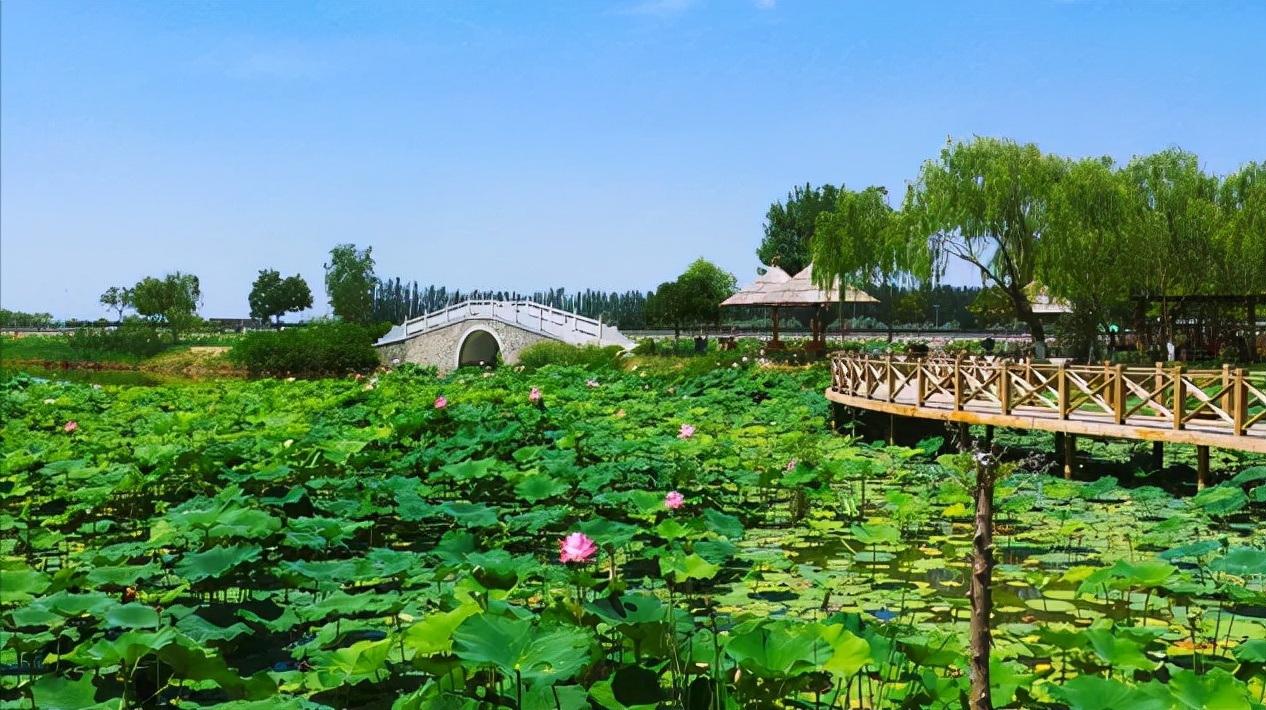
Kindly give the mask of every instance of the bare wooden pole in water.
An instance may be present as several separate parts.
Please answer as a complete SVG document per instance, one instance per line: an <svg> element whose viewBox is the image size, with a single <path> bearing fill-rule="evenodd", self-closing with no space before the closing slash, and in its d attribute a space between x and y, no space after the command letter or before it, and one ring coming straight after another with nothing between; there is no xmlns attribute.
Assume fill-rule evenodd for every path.
<svg viewBox="0 0 1266 710"><path fill-rule="evenodd" d="M971 679L969 706L974 710L992 710L990 683L990 652L992 642L990 624L992 596L994 489L997 462L992 450L993 426L987 426L982 448L975 458L975 533L973 537L973 555L970 585L971 616L970 623Z"/></svg>

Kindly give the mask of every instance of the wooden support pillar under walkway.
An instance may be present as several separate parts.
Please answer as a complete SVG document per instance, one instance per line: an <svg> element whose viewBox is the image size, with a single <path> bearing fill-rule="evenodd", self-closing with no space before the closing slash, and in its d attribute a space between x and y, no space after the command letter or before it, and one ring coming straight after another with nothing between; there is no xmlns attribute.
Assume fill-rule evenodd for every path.
<svg viewBox="0 0 1266 710"><path fill-rule="evenodd" d="M1154 441L1152 444L1152 461L1153 471L1164 471L1164 442L1160 441Z"/></svg>
<svg viewBox="0 0 1266 710"><path fill-rule="evenodd" d="M1065 480L1072 480L1076 463L1076 436L1072 434L1065 434L1063 437L1063 471Z"/></svg>

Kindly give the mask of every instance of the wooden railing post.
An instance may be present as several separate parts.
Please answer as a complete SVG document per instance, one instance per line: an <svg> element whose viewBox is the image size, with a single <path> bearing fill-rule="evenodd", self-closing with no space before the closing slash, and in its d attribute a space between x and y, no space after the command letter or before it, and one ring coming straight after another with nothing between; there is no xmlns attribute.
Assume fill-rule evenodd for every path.
<svg viewBox="0 0 1266 710"><path fill-rule="evenodd" d="M1230 391L1230 387L1232 380L1232 376L1229 364L1223 363L1221 377L1221 386L1222 394L1218 400L1218 406L1229 414L1232 403L1232 394Z"/></svg>
<svg viewBox="0 0 1266 710"><path fill-rule="evenodd" d="M955 358L953 365L953 410L958 411L963 409L963 391L961 369L962 360L963 356L960 352Z"/></svg>
<svg viewBox="0 0 1266 710"><path fill-rule="evenodd" d="M1234 372L1232 387L1231 412L1233 435L1238 436L1245 436L1245 423L1247 419L1248 407L1248 393L1244 378L1244 372L1243 368L1237 368Z"/></svg>
<svg viewBox="0 0 1266 710"><path fill-rule="evenodd" d="M1157 401L1164 407L1167 403L1164 394L1164 375L1162 362L1155 362L1155 372L1153 389L1156 393Z"/></svg>
<svg viewBox="0 0 1266 710"><path fill-rule="evenodd" d="M1009 371L1009 363L1005 360L998 360L995 365L999 367L999 398L1001 405L1001 410L1003 415L1009 415L1011 411L1011 387Z"/></svg>
<svg viewBox="0 0 1266 710"><path fill-rule="evenodd" d="M1109 375L1111 379L1108 390L1112 392L1112 403L1114 411L1114 420L1116 424L1120 425L1125 423L1126 415L1125 416L1127 396L1126 398L1125 376L1122 365L1117 364Z"/></svg>
<svg viewBox="0 0 1266 710"><path fill-rule="evenodd" d="M1064 420L1068 418L1069 411L1068 410L1069 401L1068 394L1068 382L1064 364L1062 362L1058 367L1056 374L1057 384L1058 401L1059 419Z"/></svg>
<svg viewBox="0 0 1266 710"><path fill-rule="evenodd" d="M1174 420L1174 430L1179 430L1183 429L1183 424L1185 404L1185 384L1183 380L1181 366L1177 366L1172 369L1173 389L1173 395L1174 401L1172 409Z"/></svg>
<svg viewBox="0 0 1266 710"><path fill-rule="evenodd" d="M919 407L923 406L926 394L925 377L925 359L921 357L916 361L917 372L916 370L916 383L915 404Z"/></svg>
<svg viewBox="0 0 1266 710"><path fill-rule="evenodd" d="M886 389L886 401L891 402L895 401L894 384L894 365L892 353L888 353L886 363L885 383Z"/></svg>

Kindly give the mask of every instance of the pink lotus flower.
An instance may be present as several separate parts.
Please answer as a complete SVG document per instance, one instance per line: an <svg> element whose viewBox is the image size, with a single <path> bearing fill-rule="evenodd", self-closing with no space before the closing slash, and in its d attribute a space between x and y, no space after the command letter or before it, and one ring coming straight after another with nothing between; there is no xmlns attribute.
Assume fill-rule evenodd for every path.
<svg viewBox="0 0 1266 710"><path fill-rule="evenodd" d="M64 431L68 433L74 433L78 428L78 424L73 420L71 420L66 422L64 426Z"/></svg>
<svg viewBox="0 0 1266 710"><path fill-rule="evenodd" d="M533 386L530 390L528 397L529 401L535 403L540 401L542 396L541 392L538 387Z"/></svg>
<svg viewBox="0 0 1266 710"><path fill-rule="evenodd" d="M438 396L433 404L436 409L441 409L445 408L448 404L447 399L443 396Z"/></svg>
<svg viewBox="0 0 1266 710"><path fill-rule="evenodd" d="M690 439L695 433L696 429L692 425L686 424L682 424L678 436L681 439Z"/></svg>
<svg viewBox="0 0 1266 710"><path fill-rule="evenodd" d="M786 468L787 471L791 471L796 467L797 463L797 459L792 459L787 463Z"/></svg>
<svg viewBox="0 0 1266 710"><path fill-rule="evenodd" d="M598 552L595 542L582 533L576 532L568 535L563 539L559 541L560 551L559 561L563 563L573 562L586 562Z"/></svg>
<svg viewBox="0 0 1266 710"><path fill-rule="evenodd" d="M599 387L599 381L591 379L586 382L586 386L593 388Z"/></svg>
<svg viewBox="0 0 1266 710"><path fill-rule="evenodd" d="M671 491L666 495L664 503L666 508L673 510L681 508L684 504L684 497L679 491Z"/></svg>

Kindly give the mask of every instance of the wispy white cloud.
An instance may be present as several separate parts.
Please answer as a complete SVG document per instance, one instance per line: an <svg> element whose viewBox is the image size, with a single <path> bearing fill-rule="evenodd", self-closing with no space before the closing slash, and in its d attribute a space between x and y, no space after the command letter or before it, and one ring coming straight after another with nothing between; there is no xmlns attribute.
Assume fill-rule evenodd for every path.
<svg viewBox="0 0 1266 710"><path fill-rule="evenodd" d="M652 15L662 16L677 15L697 4L697 0L648 0L623 10L623 14Z"/></svg>
<svg viewBox="0 0 1266 710"><path fill-rule="evenodd" d="M328 73L330 66L327 61L322 58L284 49L255 51L228 66L228 73L239 78L254 79L280 79L287 80L320 78Z"/></svg>
<svg viewBox="0 0 1266 710"><path fill-rule="evenodd" d="M766 10L773 9L776 5L777 0L756 0L755 4L756 8L762 10Z"/></svg>

